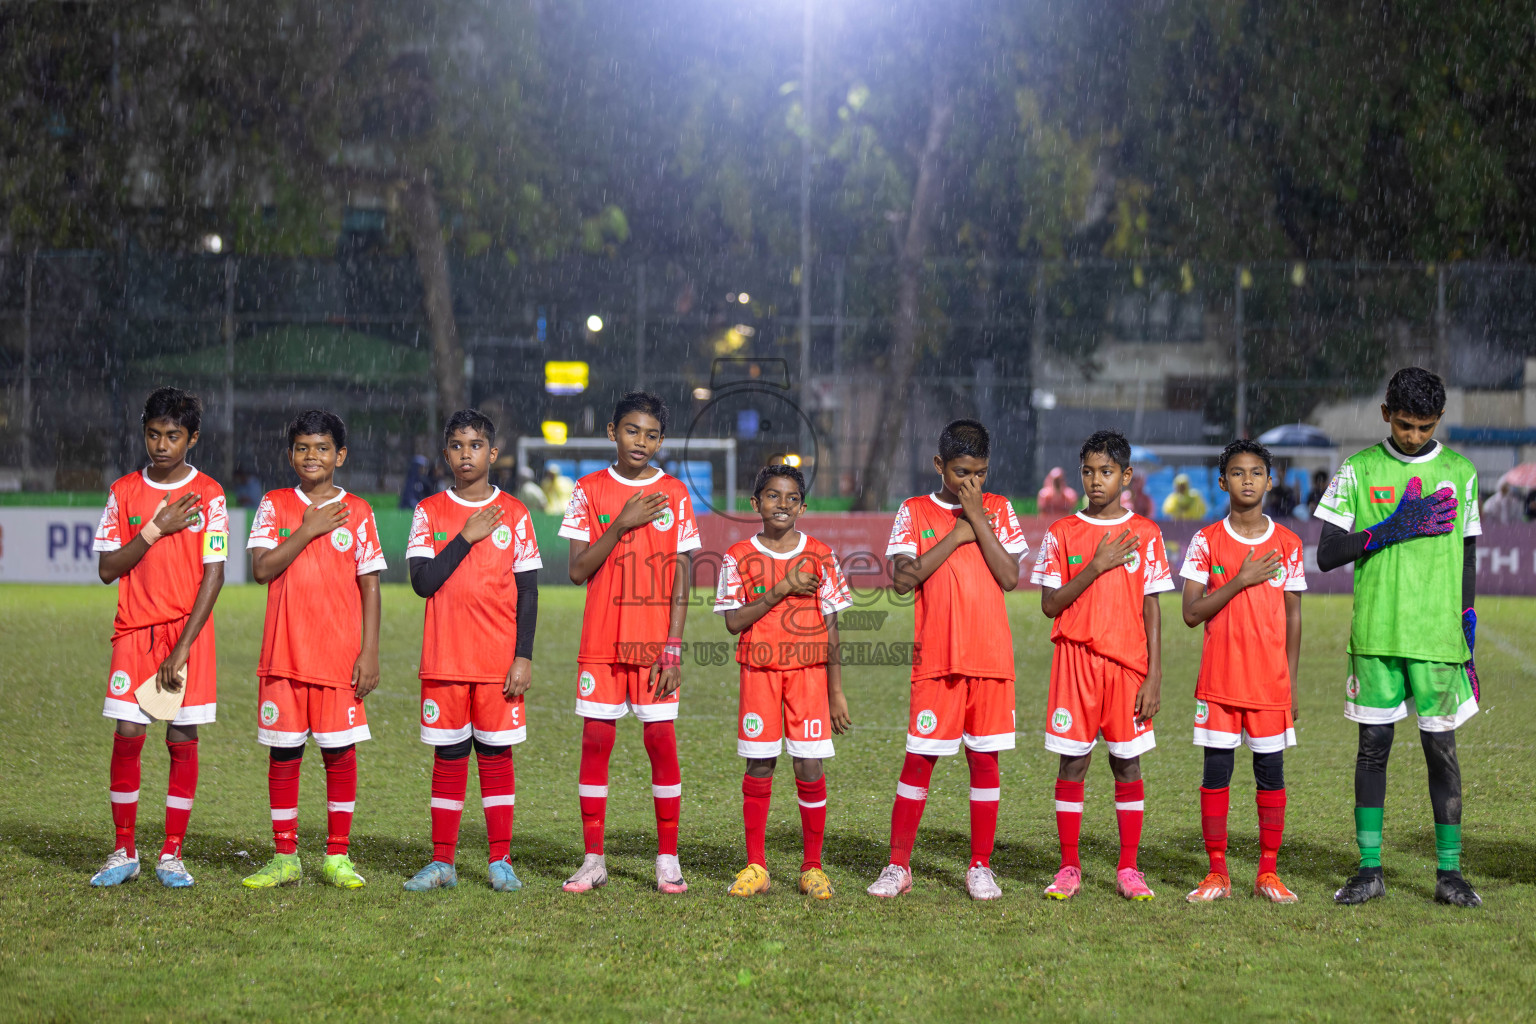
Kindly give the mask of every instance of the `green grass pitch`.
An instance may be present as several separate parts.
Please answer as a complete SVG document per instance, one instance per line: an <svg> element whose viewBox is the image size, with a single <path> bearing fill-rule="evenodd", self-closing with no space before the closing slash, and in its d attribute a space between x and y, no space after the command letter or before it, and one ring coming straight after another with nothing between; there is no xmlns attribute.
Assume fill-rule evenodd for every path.
<svg viewBox="0 0 1536 1024"><path fill-rule="evenodd" d="M221 721L202 729L200 785L185 854L197 887L169 892L146 875L114 891L85 884L112 844L106 789L110 724L101 717L113 590L4 586L0 602L0 1020L883 1021L1006 1020L1506 1020L1536 1017L1536 701L1536 602L1485 598L1479 640L1485 707L1460 735L1466 799L1466 872L1486 900L1480 912L1433 905L1433 838L1421 752L1412 726L1401 728L1389 778L1385 856L1389 897L1358 909L1333 907L1329 894L1354 866L1351 783L1355 728L1341 718L1347 598L1306 597L1299 746L1286 757L1290 804L1280 872L1303 902L1276 908L1247 895L1257 854L1251 773L1242 754L1233 786L1231 858L1238 896L1220 905L1188 906L1182 896L1204 873L1198 814L1199 752L1189 743L1198 639L1164 598L1166 678L1158 748L1143 759L1148 797L1142 864L1158 899L1133 906L1113 895L1115 836L1110 775L1101 757L1090 772L1084 833L1086 891L1065 905L1039 897L1057 864L1051 788L1055 759L1040 747L1050 643L1033 592L1009 597L1019 669L1019 750L1002 755L1004 795L995 864L1005 898L981 906L966 899L967 781L963 757L940 763L916 850L913 894L887 903L862 892L885 862L890 807L903 750L907 675L902 667L850 669L845 680L856 725L831 761L827 862L837 898L818 905L795 892L800 829L788 763L780 763L768 840L774 890L748 902L726 897L726 885L743 863L733 667L686 667L680 734L684 787L681 856L692 891L672 898L652 892L652 817L646 760L634 719L621 723L609 812L610 886L583 898L559 891L582 854L575 791L580 721L571 713L581 591L545 588L526 743L515 750L518 792L512 859L527 888L504 896L483 885L485 833L471 777L455 890L407 895L400 883L429 859L429 751L417 739L416 711L421 602L404 587L386 587L382 686L368 701L374 741L361 745L353 854L370 884L351 894L316 883L324 835L323 772L313 747L306 759L299 823L306 884L254 894L237 882L271 853L264 750L254 740L255 665L265 592L232 586L218 603ZM167 759L158 727L146 747L138 837L146 853L158 849ZM881 630L844 638L910 640L910 609L874 599L892 612ZM723 625L697 603L689 618L689 641L726 640Z"/></svg>

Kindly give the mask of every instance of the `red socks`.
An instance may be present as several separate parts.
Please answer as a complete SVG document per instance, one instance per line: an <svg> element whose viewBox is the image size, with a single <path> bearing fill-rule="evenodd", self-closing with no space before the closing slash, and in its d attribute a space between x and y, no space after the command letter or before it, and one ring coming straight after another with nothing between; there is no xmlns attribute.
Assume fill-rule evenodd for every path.
<svg viewBox="0 0 1536 1024"><path fill-rule="evenodd" d="M1061 856L1061 867L1080 867L1079 850L1081 828L1084 806L1084 782L1058 779L1055 784L1055 806Z"/></svg>
<svg viewBox="0 0 1536 1024"><path fill-rule="evenodd" d="M493 862L509 858L511 833L515 806L515 779L512 753L510 748L491 756L477 754L483 806L489 842L489 861Z"/></svg>
<svg viewBox="0 0 1536 1024"><path fill-rule="evenodd" d="M931 774L937 759L937 755L924 755L908 752L898 781L896 797L892 813L890 863L910 869L910 858L916 835L925 807Z"/></svg>
<svg viewBox="0 0 1536 1024"><path fill-rule="evenodd" d="M1209 789L1202 786L1200 790L1201 825L1204 844L1209 860L1209 872L1225 875L1229 874L1225 856L1228 842L1229 788Z"/></svg>
<svg viewBox="0 0 1536 1024"><path fill-rule="evenodd" d="M975 751L965 748L970 771L971 867L989 866L989 860L994 848L1000 801L1000 775L998 751Z"/></svg>
<svg viewBox="0 0 1536 1024"><path fill-rule="evenodd" d="M109 798L115 833L116 848L122 848L129 857L136 857L135 834L136 817L141 775L141 753L146 739L144 735L129 738L114 732L114 742L109 764Z"/></svg>
<svg viewBox="0 0 1536 1024"><path fill-rule="evenodd" d="M675 727L673 721L643 722L643 741L651 763L652 787L657 827L658 854L676 856L681 798L681 780Z"/></svg>
<svg viewBox="0 0 1536 1024"><path fill-rule="evenodd" d="M166 801L166 837L160 856L180 857L197 785L198 771L198 740L192 739L180 742L166 741L170 759L168 789Z"/></svg>
<svg viewBox="0 0 1536 1024"><path fill-rule="evenodd" d="M584 722L578 782L579 803L586 853L601 855L604 851L604 834L609 775L609 763L616 736L616 721L607 719L584 718Z"/></svg>
<svg viewBox="0 0 1536 1024"><path fill-rule="evenodd" d="M1259 825L1260 851L1258 874L1271 873L1276 871L1278 853L1282 843L1286 797L1286 792L1284 788L1276 790L1256 790L1256 800Z"/></svg>
<svg viewBox="0 0 1536 1024"><path fill-rule="evenodd" d="M813 781L807 782L797 778L796 782L802 826L803 846L803 859L801 871L823 868L821 859L826 819L827 782L824 775Z"/></svg>
<svg viewBox="0 0 1536 1024"><path fill-rule="evenodd" d="M1144 782L1139 779L1133 782L1115 782L1115 809L1119 828L1120 854L1117 869L1136 868L1138 848L1142 830L1144 813Z"/></svg>
<svg viewBox="0 0 1536 1024"><path fill-rule="evenodd" d="M743 805L743 817L745 830L747 859L748 863L766 867L765 837L772 790L772 776L756 777L745 773L742 783Z"/></svg>
<svg viewBox="0 0 1536 1024"><path fill-rule="evenodd" d="M456 848L467 787L468 758L445 759L436 755L433 766L430 807L433 845L433 860L452 865L455 861Z"/></svg>
<svg viewBox="0 0 1536 1024"><path fill-rule="evenodd" d="M348 852L350 830L355 809L357 781L355 746L349 746L344 749L336 750L321 748L326 771L328 823L327 855L344 854Z"/></svg>
<svg viewBox="0 0 1536 1024"><path fill-rule="evenodd" d="M276 854L296 854L296 831L300 772L303 759L280 760L269 758L269 797Z"/></svg>

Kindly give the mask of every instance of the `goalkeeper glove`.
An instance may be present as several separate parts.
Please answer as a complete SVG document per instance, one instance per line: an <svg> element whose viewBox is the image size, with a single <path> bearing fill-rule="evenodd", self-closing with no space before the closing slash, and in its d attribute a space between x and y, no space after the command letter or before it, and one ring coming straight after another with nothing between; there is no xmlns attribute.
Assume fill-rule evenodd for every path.
<svg viewBox="0 0 1536 1024"><path fill-rule="evenodd" d="M1370 553L1396 543L1418 537L1439 535L1452 532L1459 503L1452 488L1443 488L1426 497L1422 495L1422 480L1415 476L1408 483L1394 513L1366 531L1367 539L1364 551Z"/></svg>

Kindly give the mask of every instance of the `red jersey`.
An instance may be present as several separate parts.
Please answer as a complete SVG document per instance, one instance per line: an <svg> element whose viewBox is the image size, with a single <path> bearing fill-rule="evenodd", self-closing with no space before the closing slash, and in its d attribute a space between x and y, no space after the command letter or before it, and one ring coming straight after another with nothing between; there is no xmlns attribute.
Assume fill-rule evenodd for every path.
<svg viewBox="0 0 1536 1024"><path fill-rule="evenodd" d="M539 569L542 565L533 526L525 505L497 487L491 497L479 502L466 502L451 490L429 495L415 507L406 558L433 558L459 534L472 513L493 503L503 507L503 516L491 534L473 546L444 584L426 601L420 679L460 682L504 682L514 661L517 630L517 591L514 573Z"/></svg>
<svg viewBox="0 0 1536 1024"><path fill-rule="evenodd" d="M1291 689L1286 647L1285 591L1299 592L1306 589L1302 544L1297 534L1265 517L1269 527L1262 536L1251 540L1234 533L1227 518L1201 529L1190 543L1180 575L1202 585L1206 594L1232 582L1247 555L1259 556L1275 550L1281 558L1280 569L1270 581L1243 589L1206 623L1196 691L1197 699L1246 708L1282 710L1291 708Z"/></svg>
<svg viewBox="0 0 1536 1024"><path fill-rule="evenodd" d="M1144 596L1175 589L1161 533L1151 520L1128 511L1114 520L1093 519L1080 512L1054 522L1043 539L1031 581L1046 588L1059 589L1080 573L1093 558L1100 542L1106 535L1113 539L1128 527L1139 541L1138 550L1122 570L1111 570L1098 577L1053 621L1052 643L1067 641L1087 646L1092 651L1144 676L1148 668L1147 640L1143 610Z"/></svg>
<svg viewBox="0 0 1536 1024"><path fill-rule="evenodd" d="M852 606L850 589L834 554L825 544L802 533L795 549L784 554L769 550L755 536L732 545L724 555L718 579L714 610L723 616L727 611L744 607L778 584L794 564L819 573L822 581L815 596L791 596L781 601L738 636L737 662L756 668L788 670L823 664L830 660L825 616Z"/></svg>
<svg viewBox="0 0 1536 1024"><path fill-rule="evenodd" d="M610 556L588 580L578 662L649 665L657 659L668 636L677 556L702 546L686 487L679 480L660 471L645 480L628 480L609 467L582 477L577 483L559 529L559 536L595 543L609 528L635 493L664 493L668 500L663 516L622 536Z"/></svg>
<svg viewBox="0 0 1536 1024"><path fill-rule="evenodd" d="M978 544L961 544L917 589L915 605L915 646L911 679L916 680L952 675L1013 680L1015 676L1013 649L1002 589L988 566ZM898 510L886 552L888 559L903 554L916 558L936 546L963 515L960 504L948 504L930 494L907 499ZM1014 510L1006 497L984 493L983 506L1005 551L1020 560L1028 553L1028 545Z"/></svg>
<svg viewBox="0 0 1536 1024"><path fill-rule="evenodd" d="M322 504L345 502L350 512L348 524L310 542L282 574L270 582L257 675L337 687L351 687L353 668L361 650L362 606L355 578L385 569L372 510L365 500L344 491ZM246 548L276 549L298 530L310 501L298 487L267 492L258 507Z"/></svg>
<svg viewBox="0 0 1536 1024"><path fill-rule="evenodd" d="M151 482L146 470L125 475L110 485L108 500L94 538L94 552L114 552L133 540L163 505L194 491L201 496L202 508L196 521L184 529L161 537L129 572L120 578L113 639L138 629L180 620L190 614L203 579L204 565L227 560L228 520L224 491L212 478L189 465L181 479L168 485ZM204 630L211 639L213 624L211 617Z"/></svg>

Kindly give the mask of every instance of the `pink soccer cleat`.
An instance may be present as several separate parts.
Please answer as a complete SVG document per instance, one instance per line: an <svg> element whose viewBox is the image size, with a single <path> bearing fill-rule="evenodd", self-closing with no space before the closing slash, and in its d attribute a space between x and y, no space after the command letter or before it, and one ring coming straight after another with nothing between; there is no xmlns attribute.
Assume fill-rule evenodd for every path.
<svg viewBox="0 0 1536 1024"><path fill-rule="evenodd" d="M1122 868L1117 871L1116 888L1120 895L1132 901L1149 901L1153 899L1155 894L1146 884L1144 876L1141 872L1133 868Z"/></svg>
<svg viewBox="0 0 1536 1024"><path fill-rule="evenodd" d="M1044 891L1044 896L1050 899L1065 900L1075 896L1081 889L1081 873L1079 868L1075 866L1064 866L1058 872L1053 881Z"/></svg>

